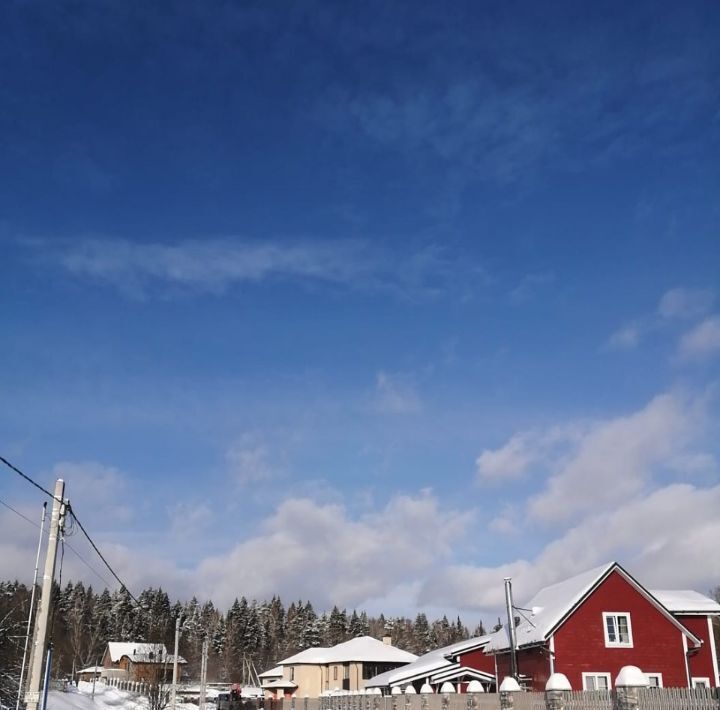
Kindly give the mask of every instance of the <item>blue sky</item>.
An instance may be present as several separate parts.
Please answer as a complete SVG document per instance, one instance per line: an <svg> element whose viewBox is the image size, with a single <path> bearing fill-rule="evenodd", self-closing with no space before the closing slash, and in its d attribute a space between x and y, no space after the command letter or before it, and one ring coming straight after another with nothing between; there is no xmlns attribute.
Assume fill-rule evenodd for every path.
<svg viewBox="0 0 720 710"><path fill-rule="evenodd" d="M123 3L107 1L4 3L0 96L0 244L3 254L0 443L3 454L50 486L56 474L68 481L68 495L131 585L154 584L227 603L237 594L309 597L321 607L337 604L411 613L418 608L483 615L499 606L504 574L513 574L522 593L613 557L660 586L720 584L717 540L720 314L720 8L713 2L649 3L397 3ZM27 576L34 531L4 509L1 574ZM33 491L7 475L0 479L0 498L34 516L40 503Z"/></svg>

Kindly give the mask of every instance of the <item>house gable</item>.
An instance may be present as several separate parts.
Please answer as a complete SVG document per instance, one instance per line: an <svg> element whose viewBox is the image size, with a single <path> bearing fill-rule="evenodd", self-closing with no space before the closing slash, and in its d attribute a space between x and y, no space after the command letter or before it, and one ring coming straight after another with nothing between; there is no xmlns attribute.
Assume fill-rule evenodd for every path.
<svg viewBox="0 0 720 710"><path fill-rule="evenodd" d="M647 673L662 673L664 686L687 687L688 681L683 638L690 638L699 647L701 641L667 612L653 597L618 566L611 570L557 626L552 634L555 670L566 674L574 689L582 689L582 673L610 673L613 679L624 665L636 665ZM632 643L621 645L608 642L606 627L606 614L627 614L629 619Z"/></svg>

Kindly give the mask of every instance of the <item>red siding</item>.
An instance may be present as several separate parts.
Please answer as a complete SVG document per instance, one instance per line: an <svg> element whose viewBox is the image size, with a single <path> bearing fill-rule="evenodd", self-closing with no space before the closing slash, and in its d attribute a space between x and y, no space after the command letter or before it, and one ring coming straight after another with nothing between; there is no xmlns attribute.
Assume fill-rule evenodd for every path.
<svg viewBox="0 0 720 710"><path fill-rule="evenodd" d="M532 684L532 690L539 691L544 691L546 683L550 675L550 666L548 648L543 646L517 650L517 657L518 671L520 675L530 677ZM498 684L507 676L511 675L510 653L497 655L497 662Z"/></svg>
<svg viewBox="0 0 720 710"><path fill-rule="evenodd" d="M680 622L694 634L703 641L703 646L697 651L691 651L689 658L690 671L691 677L705 677L709 678L712 687L716 687L716 680L712 654L712 644L708 624L708 616L684 616L678 615L677 617Z"/></svg>
<svg viewBox="0 0 720 710"><path fill-rule="evenodd" d="M493 656L488 655L481 649L458 655L458 660L461 666L464 666L482 671L494 675L495 671L495 665Z"/></svg>
<svg viewBox="0 0 720 710"><path fill-rule="evenodd" d="M603 583L581 604L564 624L555 632L555 670L566 675L574 689L582 689L582 672L610 672L612 682L624 665L637 665L642 671L662 673L664 687L687 687L685 659L681 631L627 582L617 571L613 571ZM630 613L633 642L633 648L606 648L604 639L603 612L626 612Z"/></svg>

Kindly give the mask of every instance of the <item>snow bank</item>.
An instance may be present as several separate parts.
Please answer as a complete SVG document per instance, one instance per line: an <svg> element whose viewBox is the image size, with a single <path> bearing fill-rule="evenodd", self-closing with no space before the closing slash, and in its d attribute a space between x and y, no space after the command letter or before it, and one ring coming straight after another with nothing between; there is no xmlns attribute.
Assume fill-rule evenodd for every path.
<svg viewBox="0 0 720 710"><path fill-rule="evenodd" d="M48 697L48 710L148 710L148 703L147 698L100 683L96 683L94 700L92 696L92 682L80 682L77 688L69 686L67 692L55 691L50 691ZM177 710L198 710L197 705L177 702Z"/></svg>

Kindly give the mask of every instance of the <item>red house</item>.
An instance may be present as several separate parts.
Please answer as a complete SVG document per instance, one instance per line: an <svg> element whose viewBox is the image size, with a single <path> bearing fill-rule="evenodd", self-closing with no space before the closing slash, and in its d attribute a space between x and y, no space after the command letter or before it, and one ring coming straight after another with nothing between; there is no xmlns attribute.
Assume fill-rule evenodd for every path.
<svg viewBox="0 0 720 710"><path fill-rule="evenodd" d="M695 592L650 592L614 561L543 589L525 606L516 628L518 673L532 690L543 690L550 673L561 672L567 676L573 688L589 690L610 688L621 667L628 665L638 666L647 676L651 684L667 687L720 686L717 651L712 631L712 618L720 615L720 605ZM511 674L510 644L507 631L504 627L491 636L485 652L495 655L499 680Z"/></svg>

